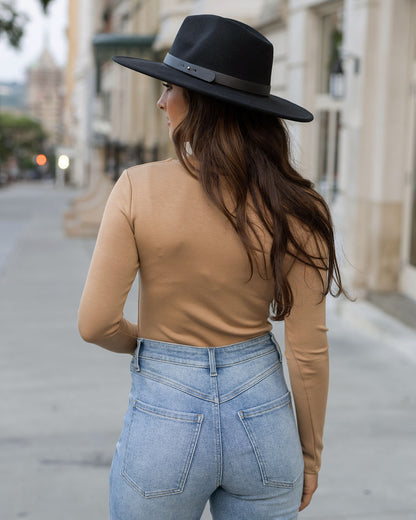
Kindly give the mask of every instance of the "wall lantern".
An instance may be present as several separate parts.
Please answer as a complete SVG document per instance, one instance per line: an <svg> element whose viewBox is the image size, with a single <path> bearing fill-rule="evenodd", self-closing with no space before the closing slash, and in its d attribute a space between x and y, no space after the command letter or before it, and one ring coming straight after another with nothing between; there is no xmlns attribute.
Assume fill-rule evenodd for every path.
<svg viewBox="0 0 416 520"><path fill-rule="evenodd" d="M345 91L345 78L344 71L342 65L342 58L339 58L334 61L330 71L329 80L329 92L331 96L336 99L340 99L344 97Z"/></svg>
<svg viewBox="0 0 416 520"><path fill-rule="evenodd" d="M340 56L334 61L330 71L329 82L329 93L333 98L338 100L344 98L346 89L345 87L346 81L343 65L346 60L351 59L354 63L354 75L358 75L360 68L360 59L358 56L351 54L344 54Z"/></svg>

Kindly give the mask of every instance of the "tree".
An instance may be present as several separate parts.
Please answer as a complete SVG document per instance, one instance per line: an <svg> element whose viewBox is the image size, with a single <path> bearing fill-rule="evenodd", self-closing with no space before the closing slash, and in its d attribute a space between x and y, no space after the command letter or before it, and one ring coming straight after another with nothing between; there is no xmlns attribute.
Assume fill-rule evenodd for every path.
<svg viewBox="0 0 416 520"><path fill-rule="evenodd" d="M0 163L4 163L11 157L15 157L20 168L24 168L33 163L33 156L43 151L44 143L47 136L40 123L26 116L18 116L8 113L0 113Z"/></svg>
<svg viewBox="0 0 416 520"><path fill-rule="evenodd" d="M46 13L49 5L53 0L39 0L42 6L45 13Z"/></svg>
<svg viewBox="0 0 416 520"><path fill-rule="evenodd" d="M0 38L6 36L9 42L12 47L19 48L20 42L24 32L24 26L28 18L26 15L16 10L13 0L0 1ZM47 13L49 5L53 0L39 0L44 12Z"/></svg>

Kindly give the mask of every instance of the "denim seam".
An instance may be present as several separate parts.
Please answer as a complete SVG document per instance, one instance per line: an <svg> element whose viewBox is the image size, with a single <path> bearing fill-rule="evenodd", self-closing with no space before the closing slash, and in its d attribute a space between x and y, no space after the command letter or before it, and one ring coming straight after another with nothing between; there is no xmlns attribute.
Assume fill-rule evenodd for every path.
<svg viewBox="0 0 416 520"><path fill-rule="evenodd" d="M193 363L188 363L171 360L163 359L155 357L148 356L140 354L139 358L143 359L161 362L164 363L183 366L201 368L206 368L210 365L205 364ZM217 368L222 368L234 366L240 364L242 364L267 355L276 351L276 348L273 348L264 353L259 354L246 358L243 360L232 363L216 364ZM216 348L221 348L219 347L213 347Z"/></svg>
<svg viewBox="0 0 416 520"><path fill-rule="evenodd" d="M290 393L288 392L284 401L276 405L271 405L270 407L262 409L256 412L250 413L251 412L248 413L244 411L240 411L239 413L240 417L244 418L248 418L255 417L259 415L261 415L272 410L278 409L289 404L290 404L291 398Z"/></svg>
<svg viewBox="0 0 416 520"><path fill-rule="evenodd" d="M146 370L141 370L140 374L144 377L168 386L172 387L189 395L197 397L210 402L215 402L211 395L204 394L188 387L179 384L174 381L169 379L162 376L159 376L153 373Z"/></svg>
<svg viewBox="0 0 416 520"><path fill-rule="evenodd" d="M221 484L222 478L222 447L221 428L220 409L219 402L218 381L218 377L211 377L211 383L212 395L214 396L214 400L212 404L214 422L215 434L216 457L217 463L216 485L218 488Z"/></svg>
<svg viewBox="0 0 416 520"><path fill-rule="evenodd" d="M137 399L133 401L133 406L139 410L154 416L167 418L170 419L177 421L188 422L192 423L200 421L200 418L204 416L201 414L194 414L197 416L194 418L189 418L189 419L176 416L174 413L171 414L154 411L151 410L143 406L142 407L140 403Z"/></svg>
<svg viewBox="0 0 416 520"><path fill-rule="evenodd" d="M201 368L206 368L210 365L204 364L182 363L182 362L157 358L144 355L140 355L140 358L153 361L157 361L163 363L177 365L190 367Z"/></svg>
<svg viewBox="0 0 416 520"><path fill-rule="evenodd" d="M222 449L221 426L220 411L218 402L215 402L212 404L213 408L213 413L215 420L216 449L217 461L217 469L216 486L219 487L222 481L222 462L223 458Z"/></svg>
<svg viewBox="0 0 416 520"><path fill-rule="evenodd" d="M223 397L220 402L223 403L231 400L240 395L244 392L248 390L260 382L273 373L281 369L282 366L280 362L277 362L270 367L250 380L245 384L237 389L236 389L229 393L224 396Z"/></svg>
<svg viewBox="0 0 416 520"><path fill-rule="evenodd" d="M140 373L142 376L165 385L172 387L187 394L204 400L210 402L215 402L215 399L210 395L204 394L196 390L180 384L174 381L164 377L142 369ZM276 371L281 369L282 366L280 362L277 362L269 368L252 379L242 386L225 395L219 402L222 403L229 401L233 399L242 393L248 390L257 384Z"/></svg>

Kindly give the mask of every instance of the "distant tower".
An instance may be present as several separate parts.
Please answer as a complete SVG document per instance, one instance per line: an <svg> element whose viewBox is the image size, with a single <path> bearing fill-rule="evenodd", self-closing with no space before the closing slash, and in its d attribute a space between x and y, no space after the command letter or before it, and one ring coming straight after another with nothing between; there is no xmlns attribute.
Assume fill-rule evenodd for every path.
<svg viewBox="0 0 416 520"><path fill-rule="evenodd" d="M63 121L64 79L63 70L58 66L47 48L47 34L45 37L45 46L38 60L29 69L27 75L27 94L29 114L35 119L41 122L45 130L48 134L48 143L52 146L62 143Z"/></svg>

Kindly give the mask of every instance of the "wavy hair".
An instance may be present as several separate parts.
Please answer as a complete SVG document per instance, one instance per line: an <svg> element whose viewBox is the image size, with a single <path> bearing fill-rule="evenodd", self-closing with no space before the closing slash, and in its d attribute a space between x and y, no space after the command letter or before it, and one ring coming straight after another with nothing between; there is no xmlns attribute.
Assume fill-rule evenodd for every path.
<svg viewBox="0 0 416 520"><path fill-rule="evenodd" d="M183 121L175 128L172 138L179 161L191 175L198 177L205 192L232 224L246 250L250 267L250 279L258 265L259 252L264 266L266 266L266 253L270 255L270 263L274 284L274 297L271 308L273 320L279 321L289 315L293 305L293 295L288 279L288 271L285 259L287 254L296 259L316 269L322 279L322 298L330 292L334 297L344 293L335 252L333 226L329 209L323 197L314 190L312 182L301 176L291 164L288 131L283 121L276 116L255 111L202 95L193 91L184 90L185 96L189 102L189 110ZM250 216L248 206L253 208L261 225L271 237L271 249L267 253L258 226ZM306 245L305 236L314 238L313 255ZM306 233L298 234L299 226L292 226L296 221Z"/></svg>

